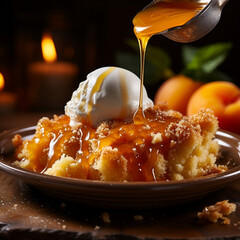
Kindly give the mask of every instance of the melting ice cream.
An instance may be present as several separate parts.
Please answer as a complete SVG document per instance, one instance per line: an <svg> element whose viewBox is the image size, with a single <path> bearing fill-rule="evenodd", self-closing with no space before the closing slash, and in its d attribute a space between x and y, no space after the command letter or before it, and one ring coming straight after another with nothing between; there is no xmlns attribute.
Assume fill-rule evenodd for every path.
<svg viewBox="0 0 240 240"><path fill-rule="evenodd" d="M126 119L132 118L134 113L138 110L140 89L140 79L133 73L124 69L116 67L104 67L96 70L87 75L87 79L81 83L76 91L74 91L71 100L65 105L65 113L69 116L71 120L70 124L73 126L79 122L83 118L87 119L91 122L93 126L97 126L98 123L104 120L113 119ZM148 97L144 87L143 94L143 109L154 106L153 103Z"/></svg>

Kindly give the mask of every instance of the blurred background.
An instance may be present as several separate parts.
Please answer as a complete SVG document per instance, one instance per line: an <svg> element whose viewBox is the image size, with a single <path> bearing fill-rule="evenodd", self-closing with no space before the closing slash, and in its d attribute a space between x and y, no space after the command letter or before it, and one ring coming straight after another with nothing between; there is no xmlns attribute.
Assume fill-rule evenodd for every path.
<svg viewBox="0 0 240 240"><path fill-rule="evenodd" d="M85 80L87 74L99 67L112 65L121 66L138 73L138 52L136 48L137 44L133 31L132 20L136 13L150 2L145 0L101 0L67 0L34 1L26 0L9 0L1 2L0 15L0 80L5 83L0 86L0 115L12 112L18 113L50 111L63 112L66 101L70 99L72 91L78 86L79 82ZM232 47L225 61L218 67L231 80L238 84L239 79L240 33L240 0L230 0L224 8L220 22L212 32L200 40L187 45L194 47L200 47L208 44L222 42L232 42ZM163 49L171 60L169 68L175 73L179 73L183 67L182 56L182 48L184 44L176 43L160 35L151 38L149 45ZM44 36L52 38L56 51L56 56L51 59L44 59L42 54L41 41ZM147 71L158 71L149 67L146 71L146 77L145 84L151 98L153 98L157 88L165 79L160 76L153 81ZM161 59L159 59L159 67L161 67Z"/></svg>

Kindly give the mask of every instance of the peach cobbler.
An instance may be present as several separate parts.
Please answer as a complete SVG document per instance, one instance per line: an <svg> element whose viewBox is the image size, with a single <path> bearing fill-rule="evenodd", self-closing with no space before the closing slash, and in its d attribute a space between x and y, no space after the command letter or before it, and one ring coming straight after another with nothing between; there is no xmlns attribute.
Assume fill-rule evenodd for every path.
<svg viewBox="0 0 240 240"><path fill-rule="evenodd" d="M23 168L41 173L57 176L83 179L109 181L155 181L178 180L196 177L224 171L225 167L216 165L216 158L220 147L214 137L218 127L218 121L210 110L203 109L196 115L189 117L184 116L178 112L169 109L165 104L153 106L152 102L144 91L144 109L143 114L138 115L136 120L133 115L137 108L136 102L139 96L139 89L128 84L140 85L140 80L132 73L126 70L117 68L102 68L100 72L97 70L88 76L86 81L81 83L79 89L74 92L71 100L66 105L64 115L56 116L52 119L43 118L38 122L35 134L32 139L23 140L20 135L16 135L13 140L16 150L15 154L17 159L14 163ZM125 80L131 78L131 83ZM113 101L117 98L116 104Z"/></svg>
<svg viewBox="0 0 240 240"><path fill-rule="evenodd" d="M225 167L217 166L215 163L219 147L217 143L213 138L218 126L217 121L212 112L208 110L202 110L198 114L188 118L183 116L177 112L169 110L161 106L154 106L145 110L145 119L141 124L137 124L121 121L104 121L95 129L87 122L81 121L77 128L73 128L69 125L70 119L67 115L58 116L54 116L54 119L42 118L38 123L35 135L32 139L23 141L19 135L16 135L13 141L16 147L16 155L18 159L15 164L27 169L51 175L84 179L111 181L150 181L177 180L195 177L223 171Z"/></svg>
<svg viewBox="0 0 240 240"><path fill-rule="evenodd" d="M114 67L104 67L91 72L87 77L86 81L81 82L78 89L74 91L71 100L65 105L65 115L56 116L52 119L43 118L38 122L35 135L29 140L23 140L20 135L16 135L13 140L16 150L16 165L33 171L56 176L105 181L157 181L178 180L202 176L225 171L226 167L216 165L216 159L220 148L214 137L218 127L218 121L210 110L203 109L196 115L189 117L184 116L178 112L169 109L165 104L154 106L143 85L144 71L144 60L147 43L150 37L157 33L163 32L169 28L183 25L193 17L203 8L204 4L189 4L185 1L171 2L152 5L137 14L133 21L135 34L138 39L140 50L141 69L140 74L141 80L133 73L125 69ZM156 20L156 12L159 17Z"/></svg>

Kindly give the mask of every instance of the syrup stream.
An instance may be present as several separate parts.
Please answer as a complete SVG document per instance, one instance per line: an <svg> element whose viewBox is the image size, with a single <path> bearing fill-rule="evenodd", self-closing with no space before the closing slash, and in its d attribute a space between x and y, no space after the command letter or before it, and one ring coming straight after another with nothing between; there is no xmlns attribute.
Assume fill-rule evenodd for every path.
<svg viewBox="0 0 240 240"><path fill-rule="evenodd" d="M173 27L180 26L186 23L198 13L207 4L193 2L188 0L177 0L170 2L165 2L163 1L156 4L143 10L136 15L133 20L134 28L134 32L138 40L140 52L140 81L141 79L140 88L139 107L134 115L133 120L135 124L141 123L145 117L143 109L143 94L144 74L144 70L146 49L149 39L154 35L162 32Z"/></svg>
<svg viewBox="0 0 240 240"><path fill-rule="evenodd" d="M141 123L144 118L145 118L143 108L143 89L144 77L144 73L145 59L147 43L148 43L150 37L141 37L143 38L138 38L139 47L140 51L140 89L139 106L137 112L135 113L133 119L135 124L140 123Z"/></svg>

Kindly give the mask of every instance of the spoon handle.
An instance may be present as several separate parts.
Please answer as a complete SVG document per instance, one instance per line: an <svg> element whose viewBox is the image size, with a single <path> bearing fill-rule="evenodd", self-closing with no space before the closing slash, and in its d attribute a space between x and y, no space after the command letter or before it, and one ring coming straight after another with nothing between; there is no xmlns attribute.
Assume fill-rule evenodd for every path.
<svg viewBox="0 0 240 240"><path fill-rule="evenodd" d="M144 8L143 10L147 9L147 8L157 4L158 2L165 1L163 0L154 0L151 2L145 7Z"/></svg>
<svg viewBox="0 0 240 240"><path fill-rule="evenodd" d="M222 8L226 5L225 4L230 0L219 0L219 7Z"/></svg>

